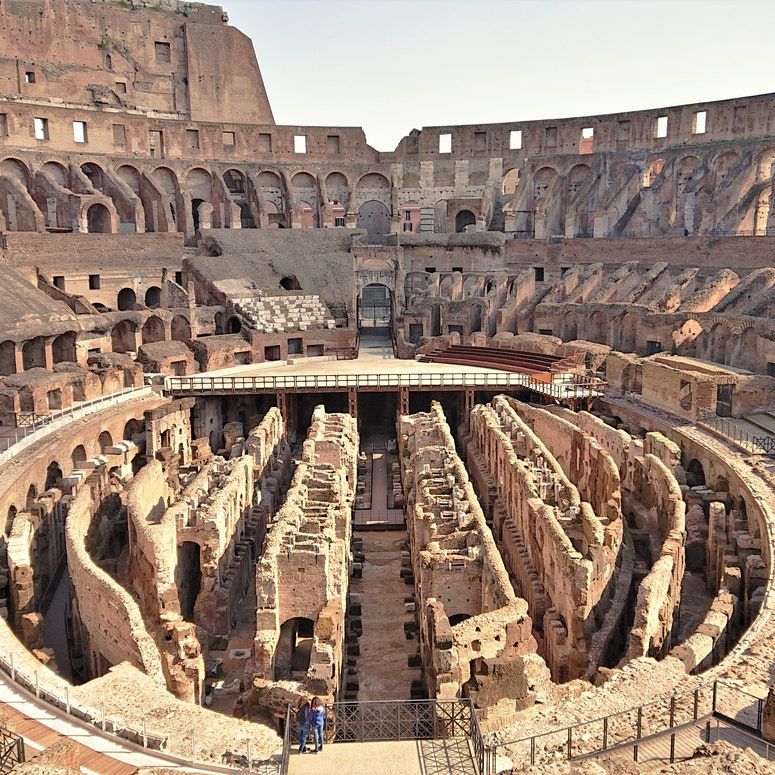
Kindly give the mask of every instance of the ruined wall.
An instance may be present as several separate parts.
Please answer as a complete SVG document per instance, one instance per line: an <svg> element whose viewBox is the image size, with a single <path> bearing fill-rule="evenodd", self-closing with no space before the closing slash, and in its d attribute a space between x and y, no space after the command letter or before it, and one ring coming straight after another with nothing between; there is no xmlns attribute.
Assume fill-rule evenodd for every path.
<svg viewBox="0 0 775 775"><path fill-rule="evenodd" d="M274 516L256 572L257 610L257 628L253 649L252 676L269 681L294 678L304 681L309 692L328 696L337 690L344 640L344 615L347 596L352 505L354 500L357 465L358 438L355 418L344 414L327 414L320 405L313 412L312 423L303 447L303 453L282 506ZM293 675L291 660L299 619L312 622L312 642L309 666L304 675Z"/></svg>
<svg viewBox="0 0 775 775"><path fill-rule="evenodd" d="M528 687L528 673L539 674L543 663L535 658L536 645L526 602L514 596L509 577L455 445L440 405L434 401L430 413L402 416L400 425L402 477L407 499L407 520L410 538L410 548L420 620L421 651L426 687L431 697L450 698L469 695L480 709L493 714L502 701L501 712L508 714L532 704L534 698Z"/></svg>
<svg viewBox="0 0 775 775"><path fill-rule="evenodd" d="M555 680L566 680L586 673L594 619L602 621L614 591L609 587L622 541L622 523L616 498L607 507L606 517L597 516L588 502L582 501L578 489L569 481L548 447L516 413L512 399L497 397L491 407L476 406L471 415L470 440L468 444L469 466L488 470L498 495L494 508L494 532L506 564L529 603L532 618L543 631L546 652L545 657ZM611 462L608 467L611 484L619 477ZM479 480L485 480L484 474L476 473Z"/></svg>

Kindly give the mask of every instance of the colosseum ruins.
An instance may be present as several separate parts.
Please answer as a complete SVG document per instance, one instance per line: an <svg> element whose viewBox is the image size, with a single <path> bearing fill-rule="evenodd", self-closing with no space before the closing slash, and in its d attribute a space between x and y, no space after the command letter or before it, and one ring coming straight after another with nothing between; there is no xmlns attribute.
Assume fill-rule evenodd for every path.
<svg viewBox="0 0 775 775"><path fill-rule="evenodd" d="M201 771L324 772L359 744L408 742L427 757L463 740L459 772L775 772L766 759L775 736L775 195L775 93L607 116L413 129L392 152L377 152L360 128L276 125L251 41L215 6L181 0L0 0L0 260L0 428L0 770L26 774L163 772L184 763ZM326 758L297 757L291 705L315 694L329 707ZM64 716L113 746L158 757L138 766L115 752L96 754L73 732L51 731L36 711ZM384 773L449 772L402 768L391 752Z"/></svg>

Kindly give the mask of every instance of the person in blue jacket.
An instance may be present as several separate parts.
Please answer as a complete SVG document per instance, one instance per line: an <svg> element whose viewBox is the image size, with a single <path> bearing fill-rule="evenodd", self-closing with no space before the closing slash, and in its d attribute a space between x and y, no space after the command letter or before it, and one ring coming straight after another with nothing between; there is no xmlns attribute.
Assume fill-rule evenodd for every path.
<svg viewBox="0 0 775 775"><path fill-rule="evenodd" d="M310 728L310 713L311 707L309 699L303 695L297 702L295 713L295 720L299 745L299 753L302 754L306 752L306 746Z"/></svg>
<svg viewBox="0 0 775 775"><path fill-rule="evenodd" d="M327 713L325 705L323 705L319 697L315 696L312 700L309 715L309 722L313 734L314 752L322 751L323 747L323 731L325 720Z"/></svg>

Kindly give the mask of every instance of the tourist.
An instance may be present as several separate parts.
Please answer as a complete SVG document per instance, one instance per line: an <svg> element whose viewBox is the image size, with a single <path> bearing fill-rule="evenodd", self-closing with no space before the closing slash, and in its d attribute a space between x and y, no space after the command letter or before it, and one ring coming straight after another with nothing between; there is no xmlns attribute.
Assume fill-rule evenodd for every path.
<svg viewBox="0 0 775 775"><path fill-rule="evenodd" d="M310 728L310 700L305 696L301 696L298 701L296 706L295 717L299 747L299 753L302 754L306 752L306 746Z"/></svg>
<svg viewBox="0 0 775 775"><path fill-rule="evenodd" d="M315 696L312 700L311 707L309 714L309 720L313 735L314 752L322 751L323 747L323 731L326 714L326 708L322 703L319 697Z"/></svg>

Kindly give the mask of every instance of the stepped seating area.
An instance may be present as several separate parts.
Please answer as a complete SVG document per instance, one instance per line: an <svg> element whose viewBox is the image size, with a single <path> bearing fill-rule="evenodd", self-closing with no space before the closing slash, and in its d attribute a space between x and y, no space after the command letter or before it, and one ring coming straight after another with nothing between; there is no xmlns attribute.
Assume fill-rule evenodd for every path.
<svg viewBox="0 0 775 775"><path fill-rule="evenodd" d="M259 298L254 297L235 299L233 303L237 311L241 313L258 332L265 333L280 333L328 328L335 329L335 323L330 312L317 294L289 294Z"/></svg>
<svg viewBox="0 0 775 775"><path fill-rule="evenodd" d="M565 359L555 356L541 353L484 347L475 347L454 345L446 349L431 352L420 357L421 362L441 363L457 365L475 366L496 369L529 375L538 381L551 382L553 374L579 368L576 366L567 364Z"/></svg>

